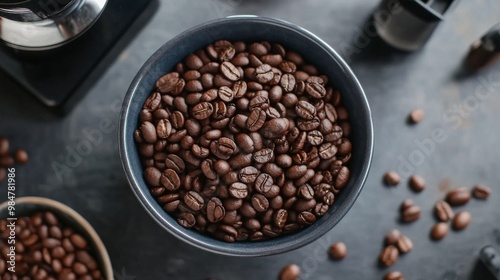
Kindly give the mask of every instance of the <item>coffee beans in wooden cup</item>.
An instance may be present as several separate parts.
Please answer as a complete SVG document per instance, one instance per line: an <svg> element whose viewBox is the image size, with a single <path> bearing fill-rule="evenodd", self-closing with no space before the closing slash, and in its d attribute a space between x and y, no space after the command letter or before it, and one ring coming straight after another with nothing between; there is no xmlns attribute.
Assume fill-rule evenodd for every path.
<svg viewBox="0 0 500 280"><path fill-rule="evenodd" d="M15 243L9 242L11 234L10 226L14 221L5 219L0 221L0 251L9 250L10 246L14 244L16 257L15 273L5 270L0 271L0 279L7 279L37 279L60 279L105 279L105 275L101 269L98 260L87 239L75 229L65 224L53 213L49 211L45 211L28 216L18 217L15 223L16 238ZM0 261L5 263L8 259L6 255L1 255Z"/></svg>
<svg viewBox="0 0 500 280"><path fill-rule="evenodd" d="M289 52L285 46L266 42L248 43L219 40L186 57L175 70L161 76L144 104L134 136L143 164L143 176L157 202L183 226L212 236L227 242L264 240L295 232L314 223L330 209L350 178L349 164L353 148L350 138L349 114L340 99L340 92L313 66L309 64L297 52Z"/></svg>

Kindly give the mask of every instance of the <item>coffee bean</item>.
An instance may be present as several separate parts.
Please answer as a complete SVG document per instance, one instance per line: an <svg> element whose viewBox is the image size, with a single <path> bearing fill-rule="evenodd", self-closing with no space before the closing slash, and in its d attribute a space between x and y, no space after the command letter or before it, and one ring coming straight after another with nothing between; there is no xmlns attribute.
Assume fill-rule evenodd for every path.
<svg viewBox="0 0 500 280"><path fill-rule="evenodd" d="M201 166L200 167L204 175L210 180L214 180L218 178L217 172L215 170L213 161L210 159L206 159L201 162Z"/></svg>
<svg viewBox="0 0 500 280"><path fill-rule="evenodd" d="M286 170L285 175L287 177L292 179L296 179L301 177L305 175L308 169L307 166L303 165L295 165Z"/></svg>
<svg viewBox="0 0 500 280"><path fill-rule="evenodd" d="M185 164L183 160L178 156L174 154L170 154L166 156L165 162L166 168L172 169L174 171L178 173L183 172L185 168Z"/></svg>
<svg viewBox="0 0 500 280"><path fill-rule="evenodd" d="M397 248L393 245L389 245L383 250L379 256L379 260L382 265L386 267L388 267L394 265L397 260L399 256L399 253Z"/></svg>
<svg viewBox="0 0 500 280"><path fill-rule="evenodd" d="M397 271L393 271L386 273L383 279L384 280L404 280L403 274L401 272Z"/></svg>
<svg viewBox="0 0 500 280"><path fill-rule="evenodd" d="M298 217L298 223L304 225L310 225L316 221L316 216L313 214L309 212L304 212L306 211L302 212L301 212Z"/></svg>
<svg viewBox="0 0 500 280"><path fill-rule="evenodd" d="M222 220L225 216L225 209L220 199L213 197L208 201L207 206L207 218L210 222L215 223L216 223Z"/></svg>
<svg viewBox="0 0 500 280"><path fill-rule="evenodd" d="M269 206L269 202L266 197L260 194L255 194L254 196L253 194L251 201L252 205L257 212L263 212L267 210Z"/></svg>
<svg viewBox="0 0 500 280"><path fill-rule="evenodd" d="M333 158L337 152L337 147L331 143L325 143L320 146L318 151L319 155L319 157L325 160Z"/></svg>
<svg viewBox="0 0 500 280"><path fill-rule="evenodd" d="M299 279L301 272L300 268L298 265L294 264L289 264L282 269L279 275L279 279L282 280L294 280Z"/></svg>
<svg viewBox="0 0 500 280"><path fill-rule="evenodd" d="M256 178L255 183L255 190L260 193L263 194L264 194L270 191L272 187L273 181L272 177L268 174L264 173L262 173Z"/></svg>
<svg viewBox="0 0 500 280"><path fill-rule="evenodd" d="M146 181L150 186L155 187L159 187L160 185L160 179L162 175L162 174L159 170L154 167L149 167L144 170L144 177Z"/></svg>
<svg viewBox="0 0 500 280"><path fill-rule="evenodd" d="M14 158L16 162L16 163L21 164L25 164L27 163L29 158L27 152L25 150L21 149L17 149L14 154Z"/></svg>
<svg viewBox="0 0 500 280"><path fill-rule="evenodd" d="M310 185L306 184L299 187L298 191L298 195L307 200L313 199L314 197L314 191L312 187Z"/></svg>
<svg viewBox="0 0 500 280"><path fill-rule="evenodd" d="M274 213L274 217L273 219L274 225L278 227L278 228L282 228L285 226L288 216L288 211L284 209L280 209Z"/></svg>
<svg viewBox="0 0 500 280"><path fill-rule="evenodd" d="M470 223L472 218L470 213L466 211L461 211L455 215L452 221L453 228L456 230L461 230L466 228Z"/></svg>
<svg viewBox="0 0 500 280"><path fill-rule="evenodd" d="M397 245L397 243L401 235L400 231L396 229L394 229L387 233L387 234L384 239L384 241L385 245Z"/></svg>
<svg viewBox="0 0 500 280"><path fill-rule="evenodd" d="M333 244L329 247L329 254L332 259L336 260L340 260L344 259L347 255L347 248L344 242L338 242Z"/></svg>
<svg viewBox="0 0 500 280"><path fill-rule="evenodd" d="M313 146L317 146L322 144L324 140L323 136L321 132L317 130L313 130L308 133L307 137L309 144Z"/></svg>
<svg viewBox="0 0 500 280"><path fill-rule="evenodd" d="M417 175L414 175L410 177L409 182L410 187L416 192L419 192L425 189L425 181L422 177Z"/></svg>
<svg viewBox="0 0 500 280"><path fill-rule="evenodd" d="M248 196L248 189L247 185L242 183L237 182L232 184L231 185L229 188L229 192L231 196L238 199L242 199Z"/></svg>
<svg viewBox="0 0 500 280"><path fill-rule="evenodd" d="M208 118L212 115L213 111L213 105L207 102L201 102L193 107L192 112L194 118L198 120L203 120Z"/></svg>
<svg viewBox="0 0 500 280"><path fill-rule="evenodd" d="M387 185L391 186L395 186L398 185L401 179L400 175L397 172L393 171L389 171L384 175L384 179Z"/></svg>
<svg viewBox="0 0 500 280"><path fill-rule="evenodd" d="M253 132L259 130L264 124L266 119L266 115L265 111L259 108L254 108L256 109L252 110L250 114L246 123L246 127L248 130Z"/></svg>
<svg viewBox="0 0 500 280"><path fill-rule="evenodd" d="M473 187L472 193L476 199L486 199L491 195L492 191L490 188L484 185L478 184Z"/></svg>
<svg viewBox="0 0 500 280"><path fill-rule="evenodd" d="M445 222L449 221L449 220L453 219L454 215L453 211L451 207L447 202L443 201L438 201L435 205L435 211L434 211L436 216L440 221Z"/></svg>
<svg viewBox="0 0 500 280"><path fill-rule="evenodd" d="M195 211L201 210L204 204L204 201L200 194L197 193L193 191L189 191L184 197L184 203L191 209Z"/></svg>
<svg viewBox="0 0 500 280"><path fill-rule="evenodd" d="M168 190L172 191L176 190L180 187L181 183L180 179L177 173L172 169L166 169L161 176L160 181L161 181L161 185L167 189Z"/></svg>
<svg viewBox="0 0 500 280"><path fill-rule="evenodd" d="M184 212L180 213L177 219L178 223L182 226L186 228L191 228L195 225L196 221L196 220L193 214L188 212Z"/></svg>
<svg viewBox="0 0 500 280"><path fill-rule="evenodd" d="M413 205L414 206L410 206L404 209L402 213L401 220L408 223L413 222L419 219L420 218L420 214L421 212L420 207Z"/></svg>
<svg viewBox="0 0 500 280"><path fill-rule="evenodd" d="M262 163L263 164L269 162L274 156L273 150L271 149L263 149L254 153L253 158L254 161L258 163Z"/></svg>
<svg viewBox="0 0 500 280"><path fill-rule="evenodd" d="M444 222L439 222L432 227L431 232L431 238L435 240L439 240L443 239L447 235L449 228L448 224Z"/></svg>
<svg viewBox="0 0 500 280"><path fill-rule="evenodd" d="M140 127L140 130L142 134L144 140L149 143L155 143L157 140L156 128L155 127L152 123L146 121L145 123L144 121Z"/></svg>
<svg viewBox="0 0 500 280"><path fill-rule="evenodd" d="M220 66L220 69L223 75L228 79L232 81L236 81L240 79L240 74L237 68L231 63L226 61L227 62L223 62Z"/></svg>
<svg viewBox="0 0 500 280"><path fill-rule="evenodd" d="M425 112L421 109L415 109L410 112L409 119L411 122L415 124L420 122L424 119L425 115Z"/></svg>
<svg viewBox="0 0 500 280"><path fill-rule="evenodd" d="M268 121L264 123L260 131L263 137L270 139L276 138L282 136L289 130L290 124L288 120L289 119L281 118L276 118Z"/></svg>
<svg viewBox="0 0 500 280"><path fill-rule="evenodd" d="M163 76L157 81L156 86L156 87L160 93L165 94L169 93L175 95L179 94L184 88L185 84L185 81L181 78L179 77L179 73L173 72L167 74Z"/></svg>
<svg viewBox="0 0 500 280"><path fill-rule="evenodd" d="M3 156L7 154L9 150L9 145L10 147L9 140L5 137L0 137L0 156Z"/></svg>
<svg viewBox="0 0 500 280"><path fill-rule="evenodd" d="M456 206L463 205L467 203L470 200L471 196L470 192L464 187L460 187L449 191L446 197L446 201L451 205Z"/></svg>
<svg viewBox="0 0 500 280"><path fill-rule="evenodd" d="M270 82L274 77L274 72L272 71L272 67L268 64L263 64L255 68L255 79L259 82L264 84Z"/></svg>
<svg viewBox="0 0 500 280"><path fill-rule="evenodd" d="M411 240L406 236L405 235L401 235L398 240L397 242L397 246L400 252L400 253L404 254L410 252L413 248L413 244Z"/></svg>

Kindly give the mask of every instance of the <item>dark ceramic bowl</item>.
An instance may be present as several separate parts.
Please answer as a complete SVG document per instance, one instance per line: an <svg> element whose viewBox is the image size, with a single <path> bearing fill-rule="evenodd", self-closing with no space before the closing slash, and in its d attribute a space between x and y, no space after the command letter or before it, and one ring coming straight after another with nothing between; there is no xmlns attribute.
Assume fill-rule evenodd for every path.
<svg viewBox="0 0 500 280"><path fill-rule="evenodd" d="M317 239L333 228L345 215L358 197L367 176L372 158L373 146L373 130L370 110L366 97L360 84L348 66L334 50L323 41L305 29L281 20L252 16L237 16L217 20L195 27L182 33L161 47L143 66L131 84L123 103L120 127L120 153L126 175L135 194L149 214L165 229L178 238L190 244L209 251L226 255L241 256L261 256L281 253L301 247ZM146 99L155 87L156 80L165 73L172 71L176 64L181 61L188 55L220 39L232 41L240 40L249 42L256 41L267 41L280 43L288 49L298 52L310 63L316 66L322 73L327 75L331 83L341 90L343 97L343 103L349 112L352 125L352 134L353 152L350 164L351 176L348 183L326 215L322 217L314 224L296 233L266 241L226 243L181 226L156 202L143 178L140 158L132 135L138 126L138 116Z"/></svg>

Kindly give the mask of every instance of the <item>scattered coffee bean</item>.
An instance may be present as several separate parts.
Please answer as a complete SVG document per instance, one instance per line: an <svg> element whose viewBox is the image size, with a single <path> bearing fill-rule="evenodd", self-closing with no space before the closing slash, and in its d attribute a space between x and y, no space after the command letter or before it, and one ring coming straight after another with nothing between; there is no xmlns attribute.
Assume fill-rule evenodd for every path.
<svg viewBox="0 0 500 280"><path fill-rule="evenodd" d="M398 241L401 236L400 230L394 229L387 233L384 240L385 245L396 245Z"/></svg>
<svg viewBox="0 0 500 280"><path fill-rule="evenodd" d="M383 279L384 280L404 280L404 277L402 273L398 271L393 271L386 273Z"/></svg>
<svg viewBox="0 0 500 280"><path fill-rule="evenodd" d="M397 246L400 252L400 253L404 254L410 252L413 248L413 243L411 240L411 239L404 235L401 235L398 240L397 242Z"/></svg>
<svg viewBox="0 0 500 280"><path fill-rule="evenodd" d="M382 265L386 267L387 267L391 266L395 264L399 256L399 252L397 248L393 245L389 245L383 250L379 256L379 260Z"/></svg>
<svg viewBox="0 0 500 280"><path fill-rule="evenodd" d="M417 205L414 205L407 207L402 210L401 221L408 223L413 222L419 219L420 217L421 211L420 207L416 206Z"/></svg>
<svg viewBox="0 0 500 280"><path fill-rule="evenodd" d="M289 264L282 269L279 275L279 279L282 280L294 280L299 279L301 272L300 268L298 265L294 264Z"/></svg>
<svg viewBox="0 0 500 280"><path fill-rule="evenodd" d="M454 213L450 205L445 201L438 201L435 205L435 211L434 211L437 218L442 222L446 222L454 218Z"/></svg>
<svg viewBox="0 0 500 280"><path fill-rule="evenodd" d="M332 259L337 260L341 260L345 258L347 254L347 249L346 245L342 242L339 242L332 244L329 249L329 254Z"/></svg>
<svg viewBox="0 0 500 280"><path fill-rule="evenodd" d="M432 227L431 232L431 238L435 240L440 240L444 238L447 234L449 230L449 227L447 223L443 222L439 222Z"/></svg>
<svg viewBox="0 0 500 280"><path fill-rule="evenodd" d="M104 279L93 250L87 240L74 229L61 222L57 216L50 212L40 212L29 216L19 217L16 223L16 232L19 232L16 239L16 259L15 274L0 268L0 279L7 279ZM10 234L7 220L0 220L0 250L3 252L8 248L7 241ZM6 259L0 257L0 262L5 263Z"/></svg>
<svg viewBox="0 0 500 280"><path fill-rule="evenodd" d="M486 199L491 195L492 191L490 188L484 185L479 184L474 186L472 192L475 198L480 199Z"/></svg>
<svg viewBox="0 0 500 280"><path fill-rule="evenodd" d="M424 190L425 188L425 181L422 177L417 175L414 175L410 177L409 182L410 187L416 192L420 192Z"/></svg>
<svg viewBox="0 0 500 280"><path fill-rule="evenodd" d="M470 213L466 211L463 211L456 214L452 221L453 227L456 230L461 230L466 228L470 223L472 218Z"/></svg>
<svg viewBox="0 0 500 280"><path fill-rule="evenodd" d="M471 195L468 189L464 187L460 187L449 191L446 197L446 201L451 205L454 206L458 206L466 204L470 199Z"/></svg>
<svg viewBox="0 0 500 280"><path fill-rule="evenodd" d="M395 186L398 185L401 180L401 178L399 174L397 172L393 171L389 171L384 175L384 179L387 185L391 186Z"/></svg>
<svg viewBox="0 0 500 280"><path fill-rule="evenodd" d="M425 115L425 112L421 109L414 109L409 115L409 120L413 123L415 124L420 122L424 119Z"/></svg>
<svg viewBox="0 0 500 280"><path fill-rule="evenodd" d="M348 166L353 148L349 136L351 130L347 111L340 102L340 92L328 85L328 77L319 74L315 67L305 63L298 54L287 52L282 46L265 42L253 43L233 42L220 40L184 58L173 71L162 76L156 83L156 88L147 99L139 116L139 126L134 135L143 166L143 176L152 194L165 211L169 212L182 226L202 232L227 242L263 240L294 232L312 224L329 210L341 190L347 185L350 175Z"/></svg>

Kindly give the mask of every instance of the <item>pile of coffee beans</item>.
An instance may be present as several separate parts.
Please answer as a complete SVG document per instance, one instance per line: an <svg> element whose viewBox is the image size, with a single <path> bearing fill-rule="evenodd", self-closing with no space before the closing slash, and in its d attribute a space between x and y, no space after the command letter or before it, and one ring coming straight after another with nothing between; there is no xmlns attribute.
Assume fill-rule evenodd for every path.
<svg viewBox="0 0 500 280"><path fill-rule="evenodd" d="M0 183L6 178L7 173L6 169L11 167L15 164L26 164L28 161L28 155L25 150L21 149L16 149L13 154L9 154L10 146L10 142L7 137L2 136L0 139Z"/></svg>
<svg viewBox="0 0 500 280"><path fill-rule="evenodd" d="M349 139L351 129L346 108L341 105L341 92L328 85L328 78L320 74L314 66L306 63L298 53L287 50L281 45L264 42L249 43L220 40L188 56L175 67L175 71L166 74L157 81L156 88L146 101L140 115L140 124L134 135L142 161L145 179L153 195L166 211L172 214L182 226L206 233L227 242L263 240L294 232L313 223L327 212L334 202L336 196L347 184L350 174L347 164L351 157L352 144Z"/></svg>
<svg viewBox="0 0 500 280"><path fill-rule="evenodd" d="M0 249L1 253L0 260L0 279L6 280L15 279L45 279L50 280L63 279L72 280L70 279L93 280L104 279L99 267L89 247L87 240L70 227L63 225L52 212L35 213L29 217L21 217L16 221L15 234L15 245L8 242L10 234L9 221L0 219ZM7 259L11 246L15 246L15 273L8 271L7 267L9 259Z"/></svg>

